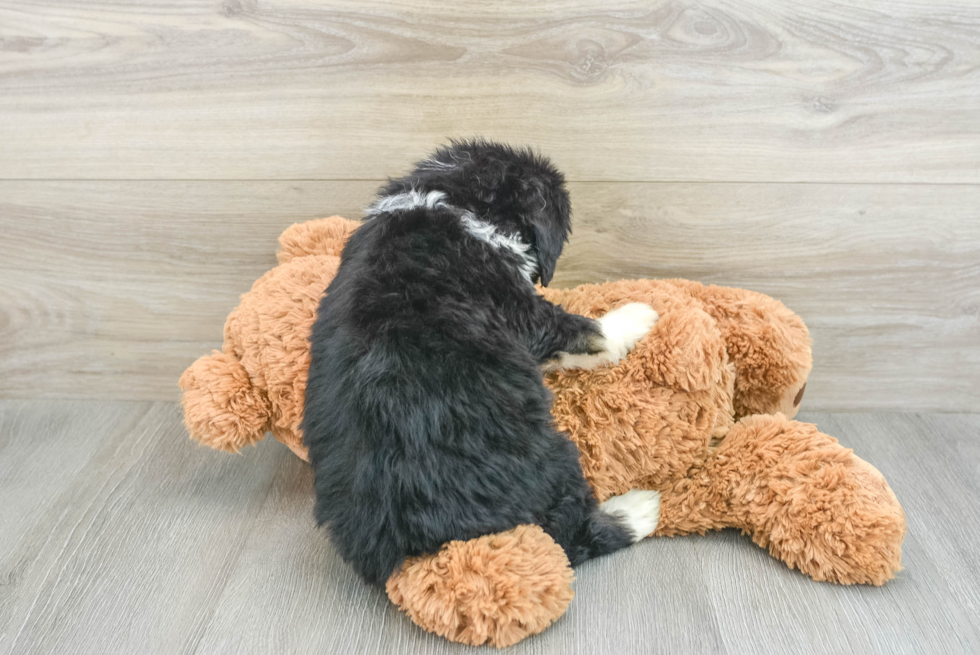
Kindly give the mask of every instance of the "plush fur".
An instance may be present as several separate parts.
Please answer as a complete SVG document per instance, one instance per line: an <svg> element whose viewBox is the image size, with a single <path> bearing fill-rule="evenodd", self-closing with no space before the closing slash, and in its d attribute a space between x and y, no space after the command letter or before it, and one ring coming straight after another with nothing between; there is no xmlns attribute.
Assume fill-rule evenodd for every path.
<svg viewBox="0 0 980 655"><path fill-rule="evenodd" d="M602 355L615 343L606 360L618 361L651 326L650 315L626 315L612 332L595 320L568 313L537 294L532 281L549 282L570 229L570 206L562 175L546 160L529 152L487 142L462 142L440 150L405 177L389 182L369 209L367 222L346 242L337 274L327 289L312 331L310 368L303 429L315 475L317 521L326 526L339 552L367 582L382 585L407 557L436 552L450 540L465 540L527 524L540 525L563 549L573 565L616 550L648 534L635 531L650 524L642 516L660 510L638 498L609 512L601 511L582 474L575 445L552 426L551 397L542 380L541 365L566 353ZM617 335L631 335L625 344Z"/></svg>
<svg viewBox="0 0 980 655"><path fill-rule="evenodd" d="M262 439L270 432L303 459L308 458L300 427L303 413L310 357L309 336L316 311L325 290L336 274L344 244L359 224L337 216L293 225L279 237L278 266L260 277L225 321L223 350L200 358L184 372L179 381L186 427L201 443L222 451L235 452Z"/></svg>
<svg viewBox="0 0 980 655"><path fill-rule="evenodd" d="M778 559L814 579L847 584L885 584L900 568L906 517L882 474L814 426L794 421L811 366L809 334L802 320L778 301L763 294L681 280L624 280L569 289L539 288L547 299L579 314L600 318L627 302L648 302L661 316L652 330L621 363L589 370L556 371L544 379L553 396L551 411L557 425L576 442L583 472L600 501L637 486L659 491L661 506L655 535L683 535L730 527L741 529ZM280 236L279 266L258 280L227 319L223 350L196 360L181 377L185 422L192 438L211 447L233 452L263 437L267 430L305 459L300 426L309 358L309 335L319 299L338 266L340 249L359 224L334 217L293 225ZM425 629L462 643L507 646L546 628L563 613L573 595L568 557L537 525L445 544L437 553L410 558L388 579L387 592L394 603Z"/></svg>

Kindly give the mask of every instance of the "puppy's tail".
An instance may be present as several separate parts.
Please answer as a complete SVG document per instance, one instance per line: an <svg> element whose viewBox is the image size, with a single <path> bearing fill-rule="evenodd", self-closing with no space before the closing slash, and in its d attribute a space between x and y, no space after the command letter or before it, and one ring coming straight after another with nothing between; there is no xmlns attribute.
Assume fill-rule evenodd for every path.
<svg viewBox="0 0 980 655"><path fill-rule="evenodd" d="M271 412L271 406L264 392L253 385L248 373L235 356L215 350L211 355L199 358L184 372L179 381L181 390L185 425L192 438L209 447L226 452L235 452L264 438Z"/></svg>

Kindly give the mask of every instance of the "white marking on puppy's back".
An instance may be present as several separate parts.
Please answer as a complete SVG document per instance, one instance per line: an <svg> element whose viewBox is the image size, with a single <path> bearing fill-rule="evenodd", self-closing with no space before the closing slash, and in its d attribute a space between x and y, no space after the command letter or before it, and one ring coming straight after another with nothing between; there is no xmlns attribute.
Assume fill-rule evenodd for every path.
<svg viewBox="0 0 980 655"><path fill-rule="evenodd" d="M476 238L498 249L502 248L512 251L521 261L520 268L522 275L530 281L532 280L537 268L535 259L529 254L530 246L517 237L498 232L495 227L479 219L471 212L453 207L446 202L446 194L441 191L432 191L424 192L413 189L409 191L379 198L366 209L367 218L379 214L425 207L430 209L441 208L453 210L458 216L465 231Z"/></svg>
<svg viewBox="0 0 980 655"><path fill-rule="evenodd" d="M465 211L460 214L460 220L463 227L470 235L498 249L503 248L510 250L522 260L521 273L530 281L536 271L536 261L529 255L530 246L515 236L502 234L493 226L476 218L471 212Z"/></svg>
<svg viewBox="0 0 980 655"><path fill-rule="evenodd" d="M610 498L600 505L599 509L606 513L620 518L633 535L633 544L653 533L659 523L660 517L661 496L658 491L634 489L621 495Z"/></svg>
<svg viewBox="0 0 980 655"><path fill-rule="evenodd" d="M441 207L446 209L450 206L445 202L446 194L440 191L423 192L413 189L409 191L380 198L367 208L366 213L372 215L401 210L408 210L420 207L425 207L431 209Z"/></svg>

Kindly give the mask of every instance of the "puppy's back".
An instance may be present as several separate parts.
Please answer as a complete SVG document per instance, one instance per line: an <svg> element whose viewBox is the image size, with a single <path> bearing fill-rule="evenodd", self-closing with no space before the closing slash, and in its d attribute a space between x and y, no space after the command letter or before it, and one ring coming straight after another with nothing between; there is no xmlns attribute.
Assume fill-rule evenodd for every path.
<svg viewBox="0 0 980 655"><path fill-rule="evenodd" d="M327 525L342 555L370 582L382 584L405 556L432 552L448 540L469 538L534 521L534 498L546 502L555 482L541 472L540 461L559 455L548 450L563 446L527 438L529 434L550 432L550 399L534 363L511 335L507 320L495 310L490 294L499 292L500 261L475 259L453 213L422 209L376 218L358 230L348 243L339 272L324 297L311 338L311 364L303 429L316 475L317 520Z"/></svg>

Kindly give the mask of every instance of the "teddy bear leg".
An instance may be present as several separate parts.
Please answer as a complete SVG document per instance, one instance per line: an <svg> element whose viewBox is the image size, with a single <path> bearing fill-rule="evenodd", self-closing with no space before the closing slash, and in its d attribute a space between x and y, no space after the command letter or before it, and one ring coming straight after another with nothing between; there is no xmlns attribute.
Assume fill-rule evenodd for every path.
<svg viewBox="0 0 980 655"><path fill-rule="evenodd" d="M661 515L654 536L679 536L693 534L701 534L730 527L729 510L725 496L716 489L704 471L693 472L686 478L674 482L661 492Z"/></svg>
<svg viewBox="0 0 980 655"><path fill-rule="evenodd" d="M724 439L703 471L706 476L718 482L716 494L728 507L730 525L740 528L774 556L816 580L850 584L862 583L881 585L901 569L901 547L906 528L904 512L881 473L831 437L818 431L814 425L791 421L780 415L744 417Z"/></svg>
<svg viewBox="0 0 980 655"><path fill-rule="evenodd" d="M358 226L358 222L347 220L337 216L293 224L282 233L279 238L279 251L277 255L278 263L283 264L295 258L311 255L326 255L339 256L348 238Z"/></svg>
<svg viewBox="0 0 980 655"><path fill-rule="evenodd" d="M524 525L505 532L447 544L436 554L409 559L387 581L386 588L390 599L414 622L424 629L456 642L472 645L510 646L528 636L541 632L564 613L574 594L571 588L574 575L565 553L538 525Z"/></svg>
<svg viewBox="0 0 980 655"><path fill-rule="evenodd" d="M808 330L801 319L780 302L766 295L743 289L704 285L686 280L674 281L704 303L705 310L716 320L724 338L729 357L736 369L734 405L737 419L748 415L781 413L792 419L797 413L803 398L806 382L812 367L811 342Z"/></svg>

